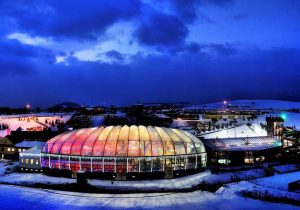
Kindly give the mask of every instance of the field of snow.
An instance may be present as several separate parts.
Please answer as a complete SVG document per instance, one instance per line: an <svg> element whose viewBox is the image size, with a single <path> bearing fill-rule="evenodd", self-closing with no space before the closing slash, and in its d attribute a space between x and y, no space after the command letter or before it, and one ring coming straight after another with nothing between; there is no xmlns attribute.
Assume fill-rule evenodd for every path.
<svg viewBox="0 0 300 210"><path fill-rule="evenodd" d="M150 193L128 194L100 194L82 193L61 191L51 190L37 189L14 186L0 185L0 191L1 197L0 202L0 206L9 209L21 210L41 209L45 210L62 209L70 209L74 210L79 209L88 209L92 210L97 209L115 209L164 209L169 210L178 209L202 209L217 210L254 209L291 210L299 209L299 207L292 205L266 202L242 197L235 194L217 194L201 191L197 191L186 193Z"/></svg>
<svg viewBox="0 0 300 210"><path fill-rule="evenodd" d="M61 113L54 115L50 113L40 113L42 114L37 114L31 115L33 114L12 115L1 115L0 118L0 124L3 124L8 126L10 131L11 130L13 131L19 128L23 130L41 130L45 127L49 127L51 122L55 122L57 120L61 121L65 123L67 121L71 118L71 115ZM0 136L2 137L10 133L6 129L1 131Z"/></svg>

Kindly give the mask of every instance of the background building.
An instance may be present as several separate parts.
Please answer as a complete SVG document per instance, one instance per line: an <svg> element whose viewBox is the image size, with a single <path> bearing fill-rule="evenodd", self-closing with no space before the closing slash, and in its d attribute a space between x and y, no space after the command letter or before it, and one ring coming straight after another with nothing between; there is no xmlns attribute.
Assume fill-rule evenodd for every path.
<svg viewBox="0 0 300 210"><path fill-rule="evenodd" d="M272 161L276 159L280 153L282 148L282 144L280 140L276 138L268 136L261 137L248 137L232 138L228 138L204 139L202 140L205 145L208 155L208 162L212 168L220 168L228 166L255 165L267 161Z"/></svg>
<svg viewBox="0 0 300 210"><path fill-rule="evenodd" d="M41 152L42 146L37 146L24 151L23 151L19 153L19 168L21 171L30 172L42 172L41 157Z"/></svg>

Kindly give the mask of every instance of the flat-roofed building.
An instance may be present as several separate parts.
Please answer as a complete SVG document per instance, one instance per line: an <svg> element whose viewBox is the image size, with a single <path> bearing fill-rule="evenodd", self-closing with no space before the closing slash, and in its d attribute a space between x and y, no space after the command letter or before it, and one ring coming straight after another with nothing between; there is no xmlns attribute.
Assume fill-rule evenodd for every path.
<svg viewBox="0 0 300 210"><path fill-rule="evenodd" d="M261 163L267 161L271 161L276 160L279 156L281 152L282 148L282 143L279 139L269 136L263 136L261 137L249 137L227 138L202 139L207 151L208 155L208 163L213 167L235 166L242 165L253 165Z"/></svg>
<svg viewBox="0 0 300 210"><path fill-rule="evenodd" d="M41 157L41 152L42 146L37 146L24 151L23 151L19 153L19 165L20 171L29 172L42 172Z"/></svg>

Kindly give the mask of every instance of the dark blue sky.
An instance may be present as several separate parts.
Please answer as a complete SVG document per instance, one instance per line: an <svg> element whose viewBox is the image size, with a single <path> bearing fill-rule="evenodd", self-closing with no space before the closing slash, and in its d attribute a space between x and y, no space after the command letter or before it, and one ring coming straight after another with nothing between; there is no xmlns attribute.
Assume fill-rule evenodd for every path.
<svg viewBox="0 0 300 210"><path fill-rule="evenodd" d="M224 99L276 99L300 101L300 1L296 0L173 0L146 0L142 1L126 0L110 1L102 0L73 0L67 1L15 0L13 1L0 1L0 81L2 86L0 106L22 106L27 103L37 106L46 107L64 101L72 101L84 104L114 104L121 105L142 102L169 102L188 101L193 103L216 101Z"/></svg>

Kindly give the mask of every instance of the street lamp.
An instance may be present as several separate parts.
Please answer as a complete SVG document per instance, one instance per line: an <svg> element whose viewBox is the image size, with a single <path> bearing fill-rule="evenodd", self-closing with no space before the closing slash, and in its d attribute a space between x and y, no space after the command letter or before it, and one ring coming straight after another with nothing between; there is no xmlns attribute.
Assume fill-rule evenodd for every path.
<svg viewBox="0 0 300 210"><path fill-rule="evenodd" d="M28 110L28 114L30 112L30 108L31 108L30 104L28 104L27 103L26 108Z"/></svg>

